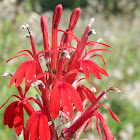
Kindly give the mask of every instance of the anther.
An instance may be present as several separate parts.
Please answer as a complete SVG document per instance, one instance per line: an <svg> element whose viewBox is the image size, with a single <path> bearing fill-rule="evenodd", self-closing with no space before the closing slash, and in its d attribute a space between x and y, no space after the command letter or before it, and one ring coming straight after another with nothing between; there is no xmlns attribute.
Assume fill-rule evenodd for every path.
<svg viewBox="0 0 140 140"><path fill-rule="evenodd" d="M31 37L27 34L26 33L25 38L29 38Z"/></svg>
<svg viewBox="0 0 140 140"><path fill-rule="evenodd" d="M92 34L96 34L96 33L95 29L93 29L87 33L87 37L88 36Z"/></svg>
<svg viewBox="0 0 140 140"><path fill-rule="evenodd" d="M100 38L95 42L101 42L102 40L102 38Z"/></svg>
<svg viewBox="0 0 140 140"><path fill-rule="evenodd" d="M95 20L94 18L91 18L89 23L88 26L90 26L91 28L91 26Z"/></svg>
<svg viewBox="0 0 140 140"><path fill-rule="evenodd" d="M35 87L36 86L41 85L43 89L44 88L45 90L45 85L44 84L41 80L37 80L37 81L31 84L31 86Z"/></svg>
<svg viewBox="0 0 140 140"><path fill-rule="evenodd" d="M91 90L93 92L97 92L96 88L94 87L92 87Z"/></svg>
<svg viewBox="0 0 140 140"><path fill-rule="evenodd" d="M48 123L49 127L52 123L52 121L49 121Z"/></svg>
<svg viewBox="0 0 140 140"><path fill-rule="evenodd" d="M24 24L26 25L22 25L22 29L25 29L25 27L28 31L30 35L31 33L31 32L29 24Z"/></svg>
<svg viewBox="0 0 140 140"><path fill-rule="evenodd" d="M70 57L69 53L65 50L64 50L61 55L61 57L64 57L65 54L66 58L70 59Z"/></svg>
<svg viewBox="0 0 140 140"><path fill-rule="evenodd" d="M108 91L113 90L111 91L115 90L117 92L121 92L118 88L114 87L111 87L106 90L107 91Z"/></svg>
<svg viewBox="0 0 140 140"><path fill-rule="evenodd" d="M9 70L3 74L2 77L7 77L7 75L11 75L13 77L14 74L10 71Z"/></svg>

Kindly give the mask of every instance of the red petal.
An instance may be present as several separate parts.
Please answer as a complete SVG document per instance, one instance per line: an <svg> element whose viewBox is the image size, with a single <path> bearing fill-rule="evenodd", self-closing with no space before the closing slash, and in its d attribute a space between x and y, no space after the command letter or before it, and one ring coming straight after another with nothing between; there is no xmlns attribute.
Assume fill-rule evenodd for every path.
<svg viewBox="0 0 140 140"><path fill-rule="evenodd" d="M108 109L113 119L120 123L122 122L117 118L117 117L113 111L109 108Z"/></svg>
<svg viewBox="0 0 140 140"><path fill-rule="evenodd" d="M43 113L40 117L39 126L39 132L40 140L50 140L50 130L49 129L47 116L44 114Z"/></svg>
<svg viewBox="0 0 140 140"><path fill-rule="evenodd" d="M64 111L71 120L73 116L73 107L71 101L69 97L69 95L65 89L64 87L61 92L62 106L64 110Z"/></svg>
<svg viewBox="0 0 140 140"><path fill-rule="evenodd" d="M8 127L11 128L14 126L15 117L16 117L17 110L18 106L17 108L17 102L14 107L13 105L13 109L12 107L10 112L12 113L9 114L10 116L8 120Z"/></svg>
<svg viewBox="0 0 140 140"><path fill-rule="evenodd" d="M29 50L22 50L16 53L16 55L17 55L22 52L28 52L33 58L33 55L31 51Z"/></svg>
<svg viewBox="0 0 140 140"><path fill-rule="evenodd" d="M13 84L17 77L22 68L27 62L26 60L25 62L24 62L19 66L11 80L10 81L9 86L10 88L12 84Z"/></svg>
<svg viewBox="0 0 140 140"><path fill-rule="evenodd" d="M82 68L86 78L89 79L89 73L88 68L86 64L86 61L81 61L80 64Z"/></svg>
<svg viewBox="0 0 140 140"><path fill-rule="evenodd" d="M110 114L114 120L115 120L120 123L121 123L121 122L115 114L110 108L105 105L99 105L98 107L104 106L107 107L108 111L109 109Z"/></svg>
<svg viewBox="0 0 140 140"><path fill-rule="evenodd" d="M96 100L96 96L95 95L90 89L83 85L79 85L78 88L81 88L82 92L83 90L84 92L85 93L87 97L90 101L92 103Z"/></svg>
<svg viewBox="0 0 140 140"><path fill-rule="evenodd" d="M27 56L31 61L32 59L32 57L27 54L19 54L21 55L17 55L13 57L6 61L6 63L15 58L21 56Z"/></svg>
<svg viewBox="0 0 140 140"><path fill-rule="evenodd" d="M61 88L60 90L59 84L58 84L54 85L54 86L51 93L50 102L50 106L51 114L54 119L59 115L60 105L60 100Z"/></svg>
<svg viewBox="0 0 140 140"><path fill-rule="evenodd" d="M13 110L12 110L15 105L15 103L16 105L18 101L16 101L12 103L6 108L4 115L4 125L7 125L8 123L9 117L11 117L11 114Z"/></svg>
<svg viewBox="0 0 140 140"><path fill-rule="evenodd" d="M77 110L82 112L83 110L83 106L82 101L79 94L71 84L64 82L63 83L65 86L66 91L69 93L71 99L75 106Z"/></svg>
<svg viewBox="0 0 140 140"><path fill-rule="evenodd" d="M24 121L23 110L23 105L21 104L19 104L18 108L17 106L17 111L14 124L14 128L17 135L18 137L21 133L24 125Z"/></svg>
<svg viewBox="0 0 140 140"><path fill-rule="evenodd" d="M29 135L31 131L32 126L34 122L36 115L40 112L38 111L37 111L33 113L29 118L26 125L24 132L24 140L29 140Z"/></svg>
<svg viewBox="0 0 140 140"><path fill-rule="evenodd" d="M38 132L39 128L39 122L40 114L37 114L33 122L33 124L31 130L30 140L38 140L39 138L39 130Z"/></svg>
<svg viewBox="0 0 140 140"><path fill-rule="evenodd" d="M108 73L103 69L101 68L95 63L89 60L88 62L91 68L92 67L93 68L94 67L99 71L106 76L110 77L109 76Z"/></svg>
<svg viewBox="0 0 140 140"><path fill-rule="evenodd" d="M25 74L26 70L29 65L30 60L29 62L28 60L27 63L23 66L18 75L17 78L15 86L16 87L20 86L20 85L22 82L25 76Z"/></svg>
<svg viewBox="0 0 140 140"><path fill-rule="evenodd" d="M108 140L114 140L113 134L112 133L110 129L104 120L103 118L102 120L102 116L101 118L99 114L99 118L101 122L101 123L105 136L107 139Z"/></svg>
<svg viewBox="0 0 140 140"><path fill-rule="evenodd" d="M99 116L98 112L96 110L96 126L98 133L102 139L102 135L100 126L98 122Z"/></svg>
<svg viewBox="0 0 140 140"><path fill-rule="evenodd" d="M32 61L29 65L26 70L25 77L25 82L26 86L30 84L28 83L34 78L36 71L36 65L34 61Z"/></svg>

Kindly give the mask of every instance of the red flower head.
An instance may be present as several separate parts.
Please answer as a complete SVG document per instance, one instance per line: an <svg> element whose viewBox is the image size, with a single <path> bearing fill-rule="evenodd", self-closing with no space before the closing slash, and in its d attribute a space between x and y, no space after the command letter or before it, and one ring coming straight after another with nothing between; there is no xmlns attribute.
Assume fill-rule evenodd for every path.
<svg viewBox="0 0 140 140"><path fill-rule="evenodd" d="M24 125L24 121L23 110L23 104L21 102L17 101L16 101L12 103L7 107L6 111L5 109L4 118L4 125L8 125L9 128L12 128L14 126L15 131L18 137L20 135Z"/></svg>
<svg viewBox="0 0 140 140"><path fill-rule="evenodd" d="M104 90L97 99L95 93L90 90L87 86L78 83L82 80L86 80L90 82L96 89L100 93L91 81L88 80L91 72L97 79L101 79L101 74L110 77L106 71L106 64L104 59L101 54L97 54L98 51L110 51L109 49L97 48L99 44L106 47L111 48L111 47L101 42L101 38L97 41L92 41L88 42L89 36L96 34L95 29L90 29L93 22L94 22L94 18L91 18L90 22L86 28L80 40L74 34L74 29L78 20L80 16L81 12L80 8L76 8L72 13L70 18L69 27L65 30L58 29L63 9L62 5L58 4L54 10L52 24L52 38L51 43L49 43L48 22L46 15L42 15L40 20L43 37L44 50L37 52L35 42L31 31L28 24L22 26L23 30L25 28L28 30L31 46L32 51L27 50L23 50L17 53L15 57L10 58L7 62L17 57L22 56L26 56L30 59L22 63L18 68L14 74L8 72L3 75L4 76L9 73L12 77L9 86L11 86L15 81L15 86L18 90L20 97L16 95L11 95L17 98L21 101L16 101L10 104L5 111L4 116L4 124L10 128L14 127L15 131L18 136L20 135L22 130L24 131L24 140L54 140L69 139L74 138L79 139L80 135L86 128L89 124L91 131L92 129L92 117L95 116L96 118L96 124L97 130L102 140L103 140L100 127L98 121L100 120L103 131L107 140L113 140L114 138L101 113L97 111L99 107L105 106L98 103L102 96L109 90L116 90L116 88L112 87L107 90ZM35 88L37 92L37 100L32 97L27 97L26 93L31 86ZM90 59L96 57L96 56L100 57L105 65L103 69ZM23 129L24 125L24 120L23 107L29 116L25 129ZM29 102L29 100L39 105L40 108L36 111L34 110ZM46 68L43 70L40 59L40 57L44 57L46 64ZM113 119L120 122L116 115L107 107ZM25 94L20 85L25 78ZM63 32L62 38L58 44L58 32ZM69 121L69 117L72 122L69 127L65 127L64 123ZM56 127L54 122L59 116L59 125ZM74 40L77 42L76 46L72 46L72 42ZM9 99L4 103L0 109L7 103ZM90 101L92 105L88 106L88 101ZM84 76L79 80L79 75ZM23 52L29 53L25 55ZM79 133L76 132L79 128ZM86 48L90 46L90 49ZM77 136L73 134L77 133Z"/></svg>
<svg viewBox="0 0 140 140"><path fill-rule="evenodd" d="M29 136L30 138L30 140L38 140L40 137L40 140L50 140L50 132L48 122L47 116L43 113L41 111L37 111L33 113L28 120L25 128L24 135L24 140L29 140Z"/></svg>

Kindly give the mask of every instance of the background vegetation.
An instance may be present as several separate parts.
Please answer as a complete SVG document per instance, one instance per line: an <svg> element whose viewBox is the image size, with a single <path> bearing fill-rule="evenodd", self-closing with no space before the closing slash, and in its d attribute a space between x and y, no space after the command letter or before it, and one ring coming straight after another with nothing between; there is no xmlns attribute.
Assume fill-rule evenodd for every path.
<svg viewBox="0 0 140 140"><path fill-rule="evenodd" d="M91 37L91 39L96 41L100 36L103 40L103 42L113 47L112 53L104 52L102 54L106 61L107 66L107 70L111 78L108 78L103 76L103 80L98 80L93 77L90 79L97 87L101 91L110 86L114 86L119 88L122 92L118 94L112 93L108 94L108 101L102 100L102 102L108 105L118 116L122 123L120 124L116 123L107 113L106 115L106 110L103 110L109 125L114 135L117 140L139 140L140 136L140 123L139 119L140 113L139 106L140 108L140 80L140 46L139 42L140 34L140 29L139 25L140 21L140 4L139 0L93 0L59 0L55 1L47 0L35 0L37 1L29 0L1 0L0 3L0 75L2 75L5 71L9 70L14 72L24 58L15 59L8 63L5 63L10 57L15 56L16 52L23 49L30 49L30 44L29 40L24 38L27 32L21 29L21 25L24 24L29 23L32 31L34 35L38 50L40 50L43 48L42 41L42 37L40 27L40 15L44 13L47 15L49 24L50 37L51 39L51 31L52 11L57 4L62 3L64 10L60 24L60 28L67 29L70 15L73 9L77 7L81 7L82 11L81 16L78 22L74 32L77 37L81 38L82 34L88 23L90 18L94 16L95 22L92 27L96 29L97 35ZM9 90L8 86L10 79L9 75L7 78L0 78L0 87L1 91L0 98L0 106L5 102L10 95L14 94L18 94L16 90L13 85ZM15 140L17 139L13 130L13 128L11 131L8 127L3 125L3 114L6 107L0 110L0 140L8 140L9 138ZM92 135L96 135L96 131L90 132L87 130L88 133L84 134L84 137L95 139ZM100 61L100 57L94 61L100 65L104 65ZM36 93L34 89L30 91L33 97ZM22 135L19 139L23 140ZM90 83L87 87L91 87Z"/></svg>

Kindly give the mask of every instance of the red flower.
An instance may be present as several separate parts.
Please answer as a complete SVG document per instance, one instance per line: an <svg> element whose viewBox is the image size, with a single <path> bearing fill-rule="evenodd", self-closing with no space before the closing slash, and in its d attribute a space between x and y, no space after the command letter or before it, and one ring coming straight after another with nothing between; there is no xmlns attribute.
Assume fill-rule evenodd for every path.
<svg viewBox="0 0 140 140"><path fill-rule="evenodd" d="M36 66L35 61L31 60L26 60L28 61L23 62L16 71L10 82L9 87L15 82L16 83L15 86L16 87L20 86L24 78L25 78L25 82L26 86L27 86L29 82L33 79L36 73Z"/></svg>
<svg viewBox="0 0 140 140"><path fill-rule="evenodd" d="M106 105L99 105L96 107L94 106L96 106L98 102L101 98L106 92L107 91L112 90L116 90L118 92L116 89L111 87L111 88L108 89L103 91L95 101L95 102L90 105L87 110L85 110L83 114L76 120L67 128L66 128L62 131L65 133L63 133L65 138L68 139L81 127L84 122L96 114L98 115L96 115L98 118L97 118L96 123L98 132L101 137L101 131L100 133L99 125L97 123L99 117L100 120L103 128L104 129L107 127L107 130L104 130L104 131L105 135L107 139L110 137L110 138L114 138L110 130L107 126L107 124L104 122L103 117L102 119L100 114L100 118L99 116L96 111L99 107L104 106ZM112 117L112 118L120 123L120 121L114 113L107 107ZM110 139L108 140L113 140L114 139Z"/></svg>
<svg viewBox="0 0 140 140"><path fill-rule="evenodd" d="M42 112L41 111L37 111L33 113L28 120L25 128L24 135L24 140L29 140L29 136L30 138L30 140L38 140L40 137L40 140L50 140L50 129L49 129L47 116Z"/></svg>
<svg viewBox="0 0 140 140"><path fill-rule="evenodd" d="M8 125L9 128L12 128L14 126L15 131L18 137L20 135L22 130L23 130L24 123L23 108L23 104L21 102L17 101L16 101L12 103L7 107L6 111L5 109L4 118L4 125Z"/></svg>
<svg viewBox="0 0 140 140"><path fill-rule="evenodd" d="M85 99L85 94L86 96L92 104L96 99L96 96L95 95L90 89L83 85L78 85L77 90L78 91L80 96L81 96L82 99Z"/></svg>
<svg viewBox="0 0 140 140"><path fill-rule="evenodd" d="M87 79L89 79L89 73L88 68L90 71L96 78L101 79L100 73L102 73L104 75L109 77L109 76L106 71L98 66L97 64L90 60L81 60L80 64Z"/></svg>
<svg viewBox="0 0 140 140"><path fill-rule="evenodd" d="M62 107L64 111L69 117L70 118L72 119L73 115L73 108L72 103L73 103L77 110L82 112L83 110L82 101L79 95L79 94L72 85L66 82L60 82L56 84L55 84L52 90L51 95L50 104L50 108L52 116L54 119L59 115L60 105L60 99L62 102Z"/></svg>
<svg viewBox="0 0 140 140"><path fill-rule="evenodd" d="M22 28L27 28L28 31L32 49L32 52L28 50L23 50L17 53L15 57L10 58L7 62L14 58L21 56L26 56L30 59L21 64L14 74L10 74L12 78L9 85L10 87L15 81L15 86L18 90L21 97L14 95L11 96L17 97L20 101L16 101L10 104L7 108L4 114L4 124L9 126L9 128L15 127L14 128L18 137L23 129L24 122L23 107L29 116L26 126L24 130L24 140L57 140L62 138L67 139L71 139L74 133L80 128L77 138L78 140L80 135L85 129L88 125L92 126L92 117L95 116L96 118L96 124L97 130L101 138L102 138L101 130L98 121L100 120L106 139L113 140L114 138L101 113L97 111L98 108L106 105L99 105L98 103L101 98L108 90L112 90L116 89L112 87L107 90L105 90L96 98L95 94L88 88L84 85L78 85L81 80L86 79L95 87L93 83L88 80L90 71L96 78L101 79L101 75L109 76L105 70L106 66L105 62L103 58L100 54L96 54L92 55L93 52L102 51L110 51L107 49L96 49L97 45L100 44L109 47L108 45L98 42L93 41L87 42L90 35L96 33L94 29L90 30L91 25L95 18L91 18L90 22L86 28L84 33L81 39L76 38L73 31L79 18L81 12L80 8L76 8L71 15L68 29L65 31L58 29L63 9L62 5L60 4L56 6L53 14L52 29L52 42L53 43L49 44L49 40L47 18L44 14L41 17L41 26L43 37L44 49L38 53L35 44L34 39L28 24L22 26ZM31 97L26 97L26 93L30 86L39 86L36 89L40 96L37 100ZM102 60L104 64L105 68L102 68L95 63L90 60L92 58L96 56L99 56ZM33 101L40 106L40 110L35 112L28 101L29 100ZM45 61L47 66L45 70L47 72L43 72L40 61L40 56L44 56ZM67 119L68 122L68 117L73 120L70 126L66 128L62 126ZM53 120L57 118L60 114L60 119L59 126L55 127ZM107 107L113 119L120 122L116 115ZM63 35L59 45L58 46L58 31L63 32ZM20 85L24 79L25 77L25 94ZM78 75L83 72L86 78L81 78L79 81ZM71 46L73 39L77 41L77 46ZM84 111L87 106L89 100L92 104ZM58 137L57 130L62 132L59 138ZM88 52L86 46L92 46ZM23 52L28 52L29 54L18 54ZM4 103L0 109L7 103L9 99ZM75 117L73 118L74 110L76 113Z"/></svg>

